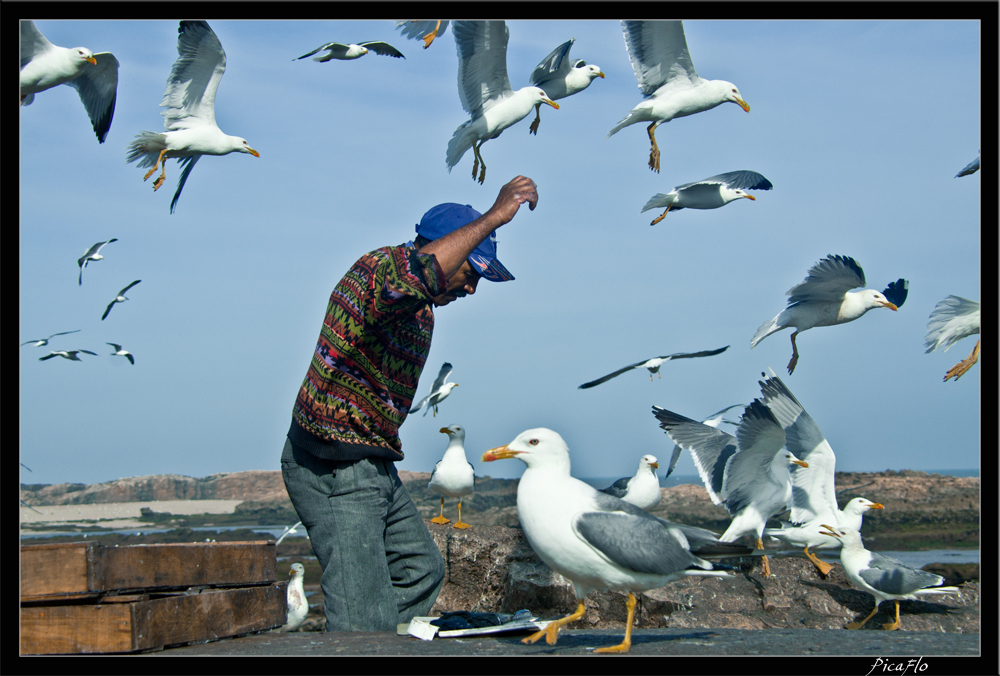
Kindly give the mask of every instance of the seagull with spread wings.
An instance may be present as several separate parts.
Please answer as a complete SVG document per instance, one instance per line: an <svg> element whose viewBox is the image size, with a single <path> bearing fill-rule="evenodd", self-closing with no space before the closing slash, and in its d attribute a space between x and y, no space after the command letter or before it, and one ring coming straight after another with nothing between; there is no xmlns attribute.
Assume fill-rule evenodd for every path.
<svg viewBox="0 0 1000 676"><path fill-rule="evenodd" d="M388 43L381 41L369 41L358 43L343 43L333 42L327 43L294 60L301 60L326 49L328 53L312 59L318 62L326 62L332 60L352 60L364 56L370 52L395 58L405 58L402 53Z"/></svg>
<svg viewBox="0 0 1000 676"><path fill-rule="evenodd" d="M937 304L929 317L927 326L928 332L925 338L925 353L929 353L943 347L946 352L954 343L968 336L980 334L980 303L958 296L950 295ZM946 374L944 381L954 378L957 380L969 370L978 360L980 352L980 339L968 357L951 368Z"/></svg>
<svg viewBox="0 0 1000 676"><path fill-rule="evenodd" d="M124 294L136 285L142 281L140 280L135 280L120 291L118 293L115 298L108 305L102 316L102 321L106 318L116 303L120 303L129 300Z"/></svg>
<svg viewBox="0 0 1000 676"><path fill-rule="evenodd" d="M773 188L772 183L758 172L747 170L740 170L721 174L697 181L677 186L669 193L659 193L650 198L640 212L661 207L666 207L663 213L649 224L654 225L663 220L670 210L677 211L684 208L699 209L715 209L741 198L757 200L745 190L769 190Z"/></svg>
<svg viewBox="0 0 1000 676"><path fill-rule="evenodd" d="M69 360L78 361L83 361L77 356L79 352L97 356L94 352L87 350L79 349L77 350L55 351L50 352L50 354L38 359L41 360L47 360L58 356Z"/></svg>
<svg viewBox="0 0 1000 676"><path fill-rule="evenodd" d="M53 337L61 335L65 335L78 332L82 330L72 330L74 331L61 332L52 334L48 337L44 339L36 339L27 341L21 344L21 346L29 344L33 344L33 346L38 347L48 345L49 342Z"/></svg>
<svg viewBox="0 0 1000 676"><path fill-rule="evenodd" d="M665 363L671 360L678 359L713 356L721 353L728 349L729 345L715 350L704 351L693 353L678 353L656 357L629 365L595 380L580 385L577 389L587 389L603 383L628 371L639 368L645 368L649 370L651 383L653 373L658 374L658 377L663 378L659 373L660 367Z"/></svg>
<svg viewBox="0 0 1000 676"><path fill-rule="evenodd" d="M435 417L438 410L438 406L443 400L449 396L453 388L458 386L458 383L446 383L447 378L454 368L450 363L445 362L442 366L437 377L433 383L429 394L414 406L410 408L408 413L412 414L426 405L424 416L426 416L427 411L432 409Z"/></svg>
<svg viewBox="0 0 1000 676"><path fill-rule="evenodd" d="M80 268L79 279L79 285L82 285L82 274L83 270L88 264L91 261L103 260L104 256L99 253L102 248L107 244L117 241L116 237L103 242L95 243L84 253L82 257L78 259L78 264Z"/></svg>
<svg viewBox="0 0 1000 676"><path fill-rule="evenodd" d="M541 61L529 77L529 84L542 88L551 100L555 101L583 91L598 77L606 78L598 65L588 64L582 59L569 59L569 52L576 38L572 38L559 46ZM529 134L536 134L540 123L540 101L535 106L535 118L529 126Z"/></svg>

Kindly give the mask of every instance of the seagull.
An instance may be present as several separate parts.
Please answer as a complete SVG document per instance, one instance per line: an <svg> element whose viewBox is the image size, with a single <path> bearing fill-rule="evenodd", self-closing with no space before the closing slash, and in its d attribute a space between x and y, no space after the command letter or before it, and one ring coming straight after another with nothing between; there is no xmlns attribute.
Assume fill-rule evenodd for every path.
<svg viewBox="0 0 1000 676"><path fill-rule="evenodd" d="M973 174L977 172L980 168L980 155L976 155L978 157L971 162L958 173L955 177L960 177Z"/></svg>
<svg viewBox="0 0 1000 676"><path fill-rule="evenodd" d="M289 535L296 533L298 527L303 525L301 521L300 521L295 524L286 528L276 541L275 546L279 544Z"/></svg>
<svg viewBox="0 0 1000 676"><path fill-rule="evenodd" d="M472 117L457 128L448 144L446 162L449 173L469 148L473 149L475 157L472 172L474 181L480 162L483 167L478 179L480 185L485 181L486 166L481 154L481 146L488 140L497 138L504 130L526 117L536 104L545 103L559 110L558 106L540 87L530 86L513 91L507 74L506 57L509 30L504 21L456 21L453 28L459 57L458 80L459 95L463 107Z"/></svg>
<svg viewBox="0 0 1000 676"><path fill-rule="evenodd" d="M103 242L95 243L84 253L82 257L78 259L78 264L80 268L79 279L79 285L82 285L82 271L88 264L91 261L103 260L105 258L98 253L106 244L117 241L116 237Z"/></svg>
<svg viewBox="0 0 1000 676"><path fill-rule="evenodd" d="M725 351L730 346L727 346L714 350L703 351L694 353L677 353L653 358L629 365L595 380L580 385L577 389L587 389L603 383L630 370L638 368L647 368L650 372L650 379L652 383L652 376L655 372L662 379L659 370L662 364L674 359L713 356Z"/></svg>
<svg viewBox="0 0 1000 676"><path fill-rule="evenodd" d="M458 424L440 428L440 432L448 435L449 442L443 457L434 467L428 486L440 494L441 510L440 515L430 520L434 523L445 524L451 521L443 516L444 496L458 498L458 519L452 527L463 529L472 527L468 524L461 521L462 497L474 491L474 466L467 461L464 448L465 429Z"/></svg>
<svg viewBox="0 0 1000 676"><path fill-rule="evenodd" d="M816 423L778 377L773 376L759 383L764 403L775 416L784 429L786 438L785 448L802 460L808 463L807 467L791 468L792 496L790 521L782 521L782 528L764 528L763 535L777 538L790 545L804 548L805 555L825 577L833 569L831 565L818 559L808 548L836 548L840 543L820 534L818 529L824 524L833 524L841 528L860 531L864 513L872 509L883 509L883 505L861 497L853 498L841 511L836 500L835 477L835 454Z"/></svg>
<svg viewBox="0 0 1000 676"><path fill-rule="evenodd" d="M721 80L703 80L696 72L688 50L682 21L623 21L622 26L628 53L644 99L608 133L607 138L627 126L641 122L650 122L647 130L651 145L649 167L658 173L660 169L660 153L654 134L656 127L673 119L706 111L726 102L734 102L749 113L750 108L734 84Z"/></svg>
<svg viewBox="0 0 1000 676"><path fill-rule="evenodd" d="M111 354L114 356L123 356L127 358L130 363L134 365L134 359L132 354L126 350L123 349L121 345L108 342L107 344L113 347L115 351Z"/></svg>
<svg viewBox="0 0 1000 676"><path fill-rule="evenodd" d="M259 157L259 153L248 145L244 138L224 134L215 123L215 100L218 87L226 66L226 55L218 38L206 21L180 21L177 47L179 56L173 65L160 106L168 108L161 113L165 118L165 133L142 131L128 147L127 163L139 160L137 167L152 167L144 176L145 181L162 165L162 173L154 183L154 191L161 187L165 179L166 158L178 158L182 167L177 189L169 206L172 214L181 192L192 169L203 155L226 155L233 152L240 152Z"/></svg>
<svg viewBox="0 0 1000 676"><path fill-rule="evenodd" d="M608 487L599 492L614 496L648 511L655 507L661 500L660 486L655 471L659 467L656 457L651 455L643 455L639 462L637 473L632 477L621 478Z"/></svg>
<svg viewBox="0 0 1000 676"><path fill-rule="evenodd" d="M422 39L424 42L424 49L427 49L433 42L436 37L445 33L449 24L449 20L396 20L396 28L401 30L402 35L410 39Z"/></svg>
<svg viewBox="0 0 1000 676"><path fill-rule="evenodd" d="M846 577L856 586L872 595L875 600L875 608L861 623L848 623L847 630L858 630L877 613L881 601L892 599L895 603L895 621L883 625L883 630L898 630L900 626L899 609L899 600L917 600L918 595L934 595L960 593L959 588L941 586L944 581L942 576L922 570L912 568L893 558L865 549L859 532L852 530L824 525L824 535L839 538L842 544L840 558Z"/></svg>
<svg viewBox="0 0 1000 676"><path fill-rule="evenodd" d="M111 52L93 53L85 47L67 48L55 46L47 40L30 20L22 20L20 24L20 79L21 105L31 105L35 94L64 83L76 89L91 121L99 142L103 144L110 128L115 110L119 63Z"/></svg>
<svg viewBox="0 0 1000 676"><path fill-rule="evenodd" d="M739 423L722 418L727 411L736 408L745 408L745 404L738 404L729 406L711 415L707 418L701 421L704 424L718 429L722 423L726 423L738 427ZM664 478L669 477L676 465L683 450L680 446L675 444L671 457L670 463Z"/></svg>
<svg viewBox="0 0 1000 676"><path fill-rule="evenodd" d="M945 352L956 342L968 336L980 334L980 303L951 294L937 304L929 317L927 326L928 332L925 338L925 353L929 353L943 346ZM944 377L945 382L953 377L957 380L963 375L978 361L980 350L980 340L977 340L975 347L968 357L951 368Z"/></svg>
<svg viewBox="0 0 1000 676"><path fill-rule="evenodd" d="M569 52L576 39L572 38L559 46L541 61L529 77L529 84L543 89L550 99L554 101L577 93L585 89L598 77L604 79L605 75L597 65L587 63L582 59L569 60ZM529 134L536 134L540 123L540 111L541 101L534 106L536 115L529 128Z"/></svg>
<svg viewBox="0 0 1000 676"><path fill-rule="evenodd" d="M749 189L758 190L769 190L773 188L773 184L760 173L748 170L741 170L721 174L698 181L677 186L669 193L659 193L650 198L641 212L660 207L666 207L665 211L651 222L651 226L661 221L671 209L675 211L686 208L699 209L715 209L741 198L746 198L753 201L757 199L745 191Z"/></svg>
<svg viewBox="0 0 1000 676"><path fill-rule="evenodd" d="M327 54L312 59L318 62L326 62L330 60L351 60L359 58L371 52L382 55L405 59L404 55L388 43L381 41L369 41L355 44L348 44L333 42L327 43L304 55L292 60L300 60L306 58L323 50L329 50Z"/></svg>
<svg viewBox="0 0 1000 676"><path fill-rule="evenodd" d="M537 428L524 431L508 444L487 451L481 458L485 462L516 457L528 466L518 483L517 498L518 516L526 538L537 556L553 570L569 579L573 583L578 604L575 612L551 623L544 629L523 639L522 643L535 643L544 636L549 645L555 644L560 627L583 617L585 611L584 598L591 590L604 589L628 592L626 632L623 642L617 646L597 648L595 652L621 653L629 651L636 600L634 592L656 588L685 576L729 577L729 572L713 569L713 564L697 555L693 541L686 536L688 529L662 520L623 500L601 492L570 475L569 449L562 437L550 429Z"/></svg>
<svg viewBox="0 0 1000 676"><path fill-rule="evenodd" d="M895 311L905 303L908 291L908 281L902 278L889 284L881 293L871 288L852 293L851 288L862 287L866 284L863 270L853 258L840 255L829 255L811 268L805 280L785 292L789 297L787 308L771 319L765 322L759 327L751 342L751 348L773 333L792 326L796 329L791 335L793 354L787 368L790 375L794 370L799 357L795 340L798 334L813 327L837 325L856 320L873 308L886 308Z"/></svg>
<svg viewBox="0 0 1000 676"><path fill-rule="evenodd" d="M424 414L425 417L428 410L433 409L435 418L438 410L438 406L451 392L453 388L458 386L458 383L446 383L447 378L454 368L450 363L445 362L442 366L440 371L432 386L429 394L425 397L415 406L410 409L408 413L412 414L427 404Z"/></svg>
<svg viewBox="0 0 1000 676"><path fill-rule="evenodd" d="M300 563L292 563L289 575L293 578L287 588L287 623L280 628L280 632L285 633L296 629L304 622L309 610L303 585L304 573L304 566Z"/></svg>
<svg viewBox="0 0 1000 676"><path fill-rule="evenodd" d="M786 441L785 432L774 415L762 401L756 399L746 407L735 437L721 430L689 419L657 406L653 406L653 414L660 421L660 425L675 443L689 450L710 497L715 504L724 506L734 519L720 538L721 542L732 542L744 534L755 534L757 549L763 549L762 533L768 519L786 510L792 498L792 487L789 469L791 465L809 466L789 451L781 451ZM763 556L764 577L770 577L769 562Z"/></svg>
<svg viewBox="0 0 1000 676"><path fill-rule="evenodd" d="M39 360L46 360L51 359L57 356L70 360L77 361L83 361L76 355L80 352L96 356L96 353L87 350L79 349L78 350L60 351L52 351L49 355L39 358Z"/></svg>
<svg viewBox="0 0 1000 676"><path fill-rule="evenodd" d="M65 335L78 332L82 330L75 330L71 331L55 333L44 339L40 339L30 340L25 342L20 345L22 346L32 344L36 347L48 345L50 339L56 336L61 335Z"/></svg>
<svg viewBox="0 0 1000 676"><path fill-rule="evenodd" d="M110 311L115 304L129 300L124 294L130 289L142 281L140 280L136 280L118 292L117 296L108 305L102 317L102 321L107 317Z"/></svg>

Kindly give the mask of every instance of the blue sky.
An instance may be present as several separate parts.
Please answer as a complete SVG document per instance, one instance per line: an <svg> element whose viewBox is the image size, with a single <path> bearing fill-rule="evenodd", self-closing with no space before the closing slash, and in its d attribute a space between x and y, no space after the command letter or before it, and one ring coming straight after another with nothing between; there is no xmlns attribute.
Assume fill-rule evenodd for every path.
<svg viewBox="0 0 1000 676"><path fill-rule="evenodd" d="M24 483L96 482L164 472L192 476L277 467L297 390L306 372L330 292L360 253L408 240L424 211L448 200L487 210L503 184L520 173L536 180L541 200L498 231L499 257L517 279L503 284L480 283L477 294L437 310L434 343L416 396L422 398L445 360L459 385L435 418L414 414L401 427L405 470L430 471L448 444L442 425L465 425L468 455L480 475L519 477L522 463L481 463L478 456L530 427L550 427L567 439L576 477L629 476L647 452L666 462L673 446L649 411L654 403L695 419L759 395L759 372L773 367L821 427L838 456L838 470L979 468L981 364L957 382L941 383L944 373L973 349L971 337L944 353L923 354L927 317L949 293L980 300L980 175L953 178L980 150L980 25L974 21L684 21L688 44L699 75L736 83L752 111L729 105L660 126L661 174L650 172L644 124L604 136L641 98L617 21L511 21L507 66L513 87L523 87L536 64L562 41L576 37L571 56L598 64L607 78L543 111L539 135L529 136L527 118L482 147L488 170L485 186L471 180L471 151L448 173L444 152L454 130L467 119L456 88L457 56L451 28L428 49L399 35L392 21L210 21L229 57L215 105L221 130L245 138L262 156L205 157L195 167L172 216L168 207L180 172L174 159L158 193L125 158L125 147L141 130L162 131L159 103L176 51L177 21L39 21L35 24L53 44L113 52L121 63L117 106L106 144L98 144L76 92L65 85L42 93L20 113L20 342L78 328L45 347L20 346L20 446ZM799 337L800 363L788 377L789 329L749 349L757 327L785 307L785 293L828 253L853 256L877 290L901 276L910 280L909 298L900 312L875 311L848 325L810 330ZM649 197L678 185L737 168L762 172L775 188L713 211L684 210L650 228L655 212L639 213ZM371 54L355 61L292 60L327 41L387 40L406 55L405 61ZM668 363L650 384L647 371L633 371L587 391L577 385L648 357L729 346L721 356ZM103 260L89 266L79 287L77 260L91 244L113 237ZM98 351L81 362L38 360L49 348ZM142 280L102 323L100 316L117 291L136 278ZM119 342L136 356L133 367L106 344ZM696 472L686 452L675 472Z"/></svg>

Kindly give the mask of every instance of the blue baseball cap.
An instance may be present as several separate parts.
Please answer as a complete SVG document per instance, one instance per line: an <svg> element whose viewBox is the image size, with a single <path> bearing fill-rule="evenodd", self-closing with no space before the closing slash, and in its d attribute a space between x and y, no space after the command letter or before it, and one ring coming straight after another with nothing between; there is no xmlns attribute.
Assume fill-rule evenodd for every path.
<svg viewBox="0 0 1000 676"><path fill-rule="evenodd" d="M433 207L424 214L421 220L416 226L416 232L423 237L433 241L481 217L481 214L470 206L453 203L444 203ZM474 270L489 281L498 282L514 280L513 275L496 259L496 235L494 231L473 250L468 259Z"/></svg>

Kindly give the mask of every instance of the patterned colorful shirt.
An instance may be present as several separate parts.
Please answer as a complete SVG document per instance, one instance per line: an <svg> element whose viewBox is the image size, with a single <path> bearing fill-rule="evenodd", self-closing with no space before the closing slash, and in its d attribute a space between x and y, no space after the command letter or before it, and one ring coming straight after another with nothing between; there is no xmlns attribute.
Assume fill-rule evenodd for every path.
<svg viewBox="0 0 1000 676"><path fill-rule="evenodd" d="M397 461L403 459L398 430L408 413L430 348L434 322L431 299L447 287L443 272L433 255L418 254L415 249L404 245L383 247L362 256L341 279L332 292L312 360L295 402L289 436L292 442L323 458L341 460L375 457Z"/></svg>

